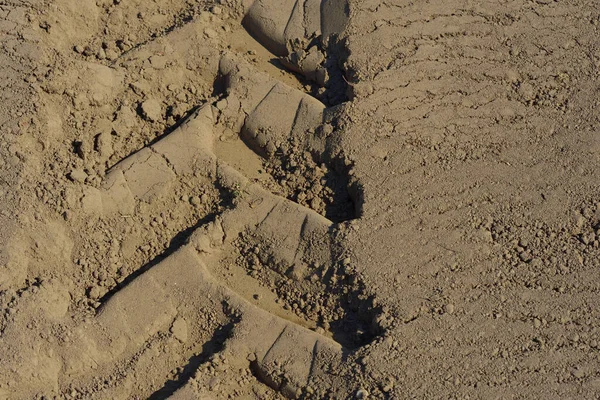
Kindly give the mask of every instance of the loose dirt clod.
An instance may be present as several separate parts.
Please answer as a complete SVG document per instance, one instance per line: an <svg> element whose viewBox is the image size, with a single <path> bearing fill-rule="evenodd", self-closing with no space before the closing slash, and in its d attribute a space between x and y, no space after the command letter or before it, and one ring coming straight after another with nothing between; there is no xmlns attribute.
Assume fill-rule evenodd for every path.
<svg viewBox="0 0 600 400"><path fill-rule="evenodd" d="M155 99L148 99L141 104L141 109L144 117L150 121L153 122L159 121L162 117L162 107L159 101Z"/></svg>

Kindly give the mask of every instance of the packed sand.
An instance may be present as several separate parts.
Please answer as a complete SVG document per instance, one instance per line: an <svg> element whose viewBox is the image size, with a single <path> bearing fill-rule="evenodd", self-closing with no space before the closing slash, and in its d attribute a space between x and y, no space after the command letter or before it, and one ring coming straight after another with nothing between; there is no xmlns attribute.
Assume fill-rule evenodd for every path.
<svg viewBox="0 0 600 400"><path fill-rule="evenodd" d="M600 395L600 141L598 103L600 60L598 3L585 1L355 0L0 0L0 399L538 399L597 399Z"/></svg>

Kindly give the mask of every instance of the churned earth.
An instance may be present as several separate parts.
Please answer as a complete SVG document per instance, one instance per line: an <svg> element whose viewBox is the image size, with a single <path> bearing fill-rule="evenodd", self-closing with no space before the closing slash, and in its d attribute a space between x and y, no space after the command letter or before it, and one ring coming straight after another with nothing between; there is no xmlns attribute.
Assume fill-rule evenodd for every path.
<svg viewBox="0 0 600 400"><path fill-rule="evenodd" d="M1 83L0 122L0 399L215 399L598 398L600 391L600 276L599 119L596 111L600 57L597 3L586 1L486 1L198 0L17 0L0 2Z"/></svg>

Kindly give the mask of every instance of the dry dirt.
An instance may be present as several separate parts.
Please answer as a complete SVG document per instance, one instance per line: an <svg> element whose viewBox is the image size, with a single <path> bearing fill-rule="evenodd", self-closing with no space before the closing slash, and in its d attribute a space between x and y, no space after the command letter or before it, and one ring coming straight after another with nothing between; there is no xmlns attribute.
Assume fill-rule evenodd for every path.
<svg viewBox="0 0 600 400"><path fill-rule="evenodd" d="M600 151L598 2L581 0L431 1L311 0L0 0L0 399L538 399L600 399Z"/></svg>

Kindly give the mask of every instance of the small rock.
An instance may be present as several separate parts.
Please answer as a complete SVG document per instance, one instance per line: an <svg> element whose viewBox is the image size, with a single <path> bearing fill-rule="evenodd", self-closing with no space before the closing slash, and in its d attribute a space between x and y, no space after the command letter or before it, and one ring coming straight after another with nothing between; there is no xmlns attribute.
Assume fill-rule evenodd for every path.
<svg viewBox="0 0 600 400"><path fill-rule="evenodd" d="M524 262L528 262L531 261L532 258L530 253L528 251L524 251L519 254L519 258Z"/></svg>
<svg viewBox="0 0 600 400"><path fill-rule="evenodd" d="M68 175L69 179L73 180L72 181L81 183L85 181L85 179L89 176L81 169L73 169Z"/></svg>
<svg viewBox="0 0 600 400"><path fill-rule="evenodd" d="M455 306L454 305L449 303L444 306L444 311L449 314L453 314L455 310Z"/></svg>
<svg viewBox="0 0 600 400"><path fill-rule="evenodd" d="M569 336L569 339L574 342L578 342L580 338L580 337L577 333L573 333L573 334Z"/></svg>
<svg viewBox="0 0 600 400"><path fill-rule="evenodd" d="M129 85L130 86L136 94L144 96L151 91L151 87L149 83L147 81L143 80L139 80Z"/></svg>
<svg viewBox="0 0 600 400"><path fill-rule="evenodd" d="M105 52L106 59L112 61L116 60L119 56L119 55L115 50L111 49L106 49Z"/></svg>
<svg viewBox="0 0 600 400"><path fill-rule="evenodd" d="M72 211L68 210L67 210L63 212L63 217L65 221L68 221L72 219L73 218L73 214Z"/></svg>
<svg viewBox="0 0 600 400"><path fill-rule="evenodd" d="M99 152L101 156L105 157L109 157L113 152L112 141L112 136L110 132L104 131L97 135L95 139L95 150Z"/></svg>
<svg viewBox="0 0 600 400"><path fill-rule="evenodd" d="M190 108L190 105L186 103L176 103L173 107L171 111L171 115L175 118L178 119L184 117Z"/></svg>
<svg viewBox="0 0 600 400"><path fill-rule="evenodd" d="M520 79L520 74L516 71L512 70L508 70L506 74L506 77L509 82L514 83L518 82L521 78Z"/></svg>
<svg viewBox="0 0 600 400"><path fill-rule="evenodd" d="M210 28L206 28L204 31L204 33L207 37L213 39L211 38L216 38L218 35L218 33L214 30Z"/></svg>
<svg viewBox="0 0 600 400"><path fill-rule="evenodd" d="M221 111L224 111L227 107L228 104L227 99L220 99L216 104L217 109Z"/></svg>
<svg viewBox="0 0 600 400"><path fill-rule="evenodd" d="M168 57L155 55L149 58L151 66L156 69L161 70L165 68L167 63L167 58Z"/></svg>
<svg viewBox="0 0 600 400"><path fill-rule="evenodd" d="M148 99L141 104L141 108L143 113L143 116L150 121L153 122L159 121L162 117L162 108L160 103L155 99Z"/></svg>
<svg viewBox="0 0 600 400"><path fill-rule="evenodd" d="M187 341L188 337L188 329L187 322L182 318L177 318L174 322L170 330L173 335L180 341L184 343Z"/></svg>
<svg viewBox="0 0 600 400"><path fill-rule="evenodd" d="M194 196L190 198L190 203L195 206L197 207L201 205L201 200L199 196Z"/></svg>
<svg viewBox="0 0 600 400"><path fill-rule="evenodd" d="M359 399L364 399L368 398L369 394L366 390L362 389L361 389L356 392L356 398Z"/></svg>
<svg viewBox="0 0 600 400"><path fill-rule="evenodd" d="M211 12L215 15L220 15L222 12L222 8L218 6L214 6L211 8Z"/></svg>
<svg viewBox="0 0 600 400"><path fill-rule="evenodd" d="M89 100L85 93L79 93L75 95L74 95L72 100L74 108L77 110L81 110L88 106L89 104Z"/></svg>
<svg viewBox="0 0 600 400"><path fill-rule="evenodd" d="M585 377L585 373L584 370L578 367L575 367L571 372L572 376L573 376L578 379Z"/></svg>
<svg viewBox="0 0 600 400"><path fill-rule="evenodd" d="M82 53L85 56L90 56L94 54L95 53L91 47L89 46L85 46Z"/></svg>
<svg viewBox="0 0 600 400"><path fill-rule="evenodd" d="M94 286L89 289L88 294L90 298L95 300L101 297L101 288L98 286Z"/></svg>

